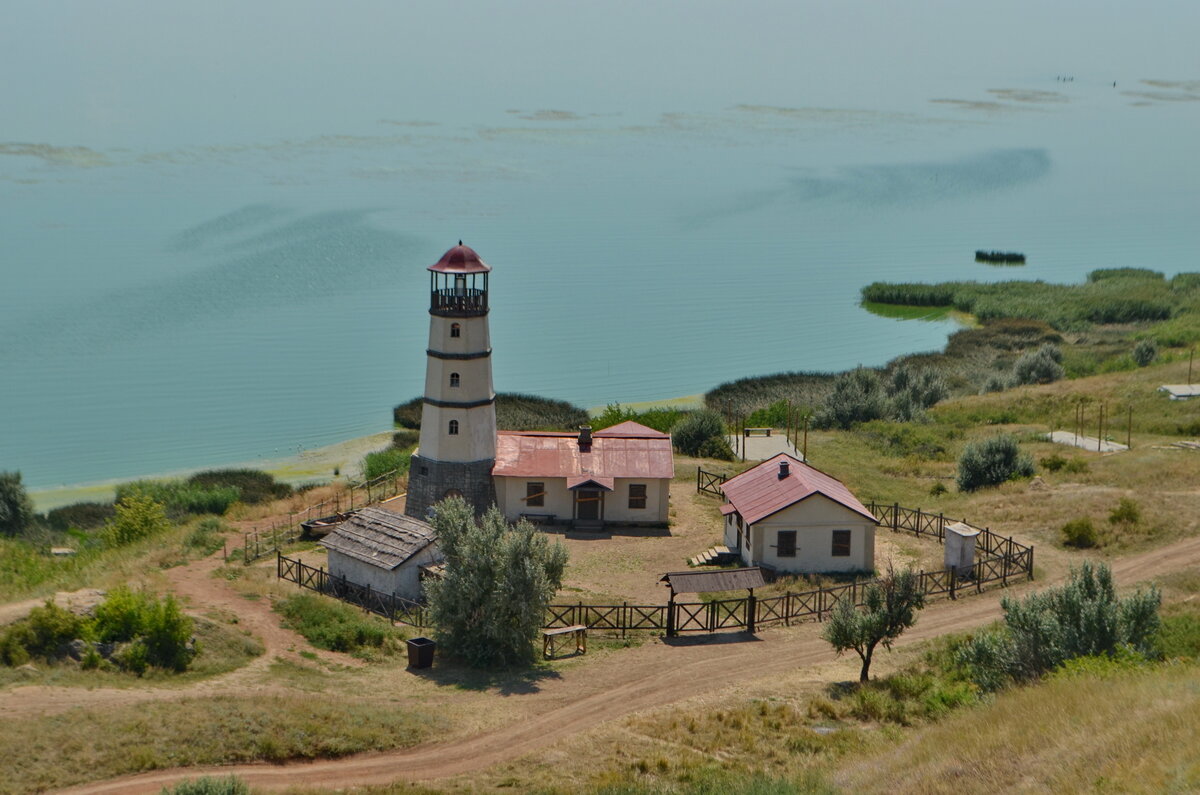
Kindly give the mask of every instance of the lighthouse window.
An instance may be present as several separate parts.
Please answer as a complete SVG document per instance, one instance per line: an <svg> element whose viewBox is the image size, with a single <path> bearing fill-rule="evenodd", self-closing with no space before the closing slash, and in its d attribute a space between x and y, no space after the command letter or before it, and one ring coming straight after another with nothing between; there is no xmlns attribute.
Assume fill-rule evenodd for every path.
<svg viewBox="0 0 1200 795"><path fill-rule="evenodd" d="M461 335L461 328L459 323L453 323L450 328L450 336L453 338L459 338Z"/></svg>
<svg viewBox="0 0 1200 795"><path fill-rule="evenodd" d="M450 382L450 387L455 388L460 387L460 375L457 373L451 373L449 378Z"/></svg>
<svg viewBox="0 0 1200 795"><path fill-rule="evenodd" d="M448 435L458 435L459 431L459 420L450 420L448 426Z"/></svg>

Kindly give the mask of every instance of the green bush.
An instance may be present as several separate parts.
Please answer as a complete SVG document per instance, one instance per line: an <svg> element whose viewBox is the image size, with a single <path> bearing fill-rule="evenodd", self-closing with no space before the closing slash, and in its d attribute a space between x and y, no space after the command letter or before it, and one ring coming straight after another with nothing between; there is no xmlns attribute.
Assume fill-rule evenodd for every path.
<svg viewBox="0 0 1200 795"><path fill-rule="evenodd" d="M1161 597L1156 588L1138 592L1124 599L1118 599L1110 568L1104 564L1094 565L1086 561L1079 569L1072 569L1068 584L1020 599L1003 598L1004 624L1003 629L978 636L959 648L958 661L981 688L994 690L1010 681L1027 681L1038 678L1074 658L1092 655L1115 656L1129 651L1143 656L1152 655L1160 624L1158 613Z"/></svg>
<svg viewBox="0 0 1200 795"><path fill-rule="evenodd" d="M1135 363L1140 367L1145 367L1152 363L1158 354L1157 346L1152 339L1142 339L1135 344L1132 353L1132 357Z"/></svg>
<svg viewBox="0 0 1200 795"><path fill-rule="evenodd" d="M191 644L193 625L192 619L184 615L178 603L172 595L168 595L161 600L152 600L144 617L144 632L137 642L144 644L147 652L146 658L150 665L167 670L184 671L196 653Z"/></svg>
<svg viewBox="0 0 1200 795"><path fill-rule="evenodd" d="M210 554L223 546L223 534L226 528L220 519L213 517L207 517L200 520L184 539L184 546L190 549L198 551L202 556Z"/></svg>
<svg viewBox="0 0 1200 795"><path fill-rule="evenodd" d="M888 397L884 390L882 380L876 372L861 367L835 377L832 393L815 416L815 423L818 427L848 429L857 424L889 417Z"/></svg>
<svg viewBox="0 0 1200 795"><path fill-rule="evenodd" d="M1057 472L1066 466L1067 462L1066 458L1059 454L1055 453L1050 456L1039 459L1039 465L1044 469L1051 472Z"/></svg>
<svg viewBox="0 0 1200 795"><path fill-rule="evenodd" d="M1080 548L1092 548L1098 546L1100 542L1099 536L1090 518L1082 517L1068 522L1060 529L1064 545Z"/></svg>
<svg viewBox="0 0 1200 795"><path fill-rule="evenodd" d="M1013 369L1013 379L1016 384L1042 384L1051 383L1062 378L1064 374L1061 349L1055 345L1047 343L1036 351L1023 354L1015 363Z"/></svg>
<svg viewBox="0 0 1200 795"><path fill-rule="evenodd" d="M89 634L87 625L80 617L58 606L50 599L43 606L35 607L26 618L7 627L0 636L0 660L9 665L19 665L28 662L30 658L52 659L58 656L63 646L71 641Z"/></svg>
<svg viewBox="0 0 1200 795"><path fill-rule="evenodd" d="M251 791L249 785L243 780L234 775L225 777L215 777L205 776L195 779L186 779L180 782L173 787L164 787L160 795L250 795Z"/></svg>
<svg viewBox="0 0 1200 795"><path fill-rule="evenodd" d="M386 449L366 454L362 460L361 467L364 479L371 480L392 473L402 475L408 472L413 451L390 447Z"/></svg>
<svg viewBox="0 0 1200 795"><path fill-rule="evenodd" d="M704 440L697 452L697 457L727 461L731 461L735 459L735 454L726 437L722 436L714 436Z"/></svg>
<svg viewBox="0 0 1200 795"><path fill-rule="evenodd" d="M319 648L362 656L364 652L371 650L387 653L394 652L403 638L402 633L381 619L364 613L348 605L320 595L305 593L297 593L275 603L274 609L284 617L287 626L303 635L308 641Z"/></svg>
<svg viewBox="0 0 1200 795"><path fill-rule="evenodd" d="M705 409L685 416L672 431L673 443L677 451L685 455L701 457L704 445L712 438L725 438L725 423L721 416L714 411Z"/></svg>
<svg viewBox="0 0 1200 795"><path fill-rule="evenodd" d="M254 504L276 500L290 496L293 490L288 484L279 482L269 473L252 469L222 469L206 471L194 474L187 479L187 484L203 490L219 490L232 488L237 490L238 495L235 499L247 504ZM223 513L223 511L209 511L213 513Z"/></svg>
<svg viewBox="0 0 1200 795"><path fill-rule="evenodd" d="M172 527L162 505L149 497L135 492L120 499L115 506L115 517L105 526L104 533L105 543L111 547L124 546L167 531Z"/></svg>
<svg viewBox="0 0 1200 795"><path fill-rule="evenodd" d="M112 590L103 602L96 606L93 616L94 632L98 641L107 642L129 642L144 632L152 597L141 591L134 591L126 587L119 587Z"/></svg>
<svg viewBox="0 0 1200 795"><path fill-rule="evenodd" d="M46 512L46 524L52 529L64 532L71 529L90 530L100 528L115 516L115 506L111 503L83 502L59 507Z"/></svg>
<svg viewBox="0 0 1200 795"><path fill-rule="evenodd" d="M834 376L827 373L786 372L759 376L749 377L723 383L706 393L704 399L705 406L718 412L724 416L742 418L781 402L803 407L819 406L825 402L833 388Z"/></svg>
<svg viewBox="0 0 1200 795"><path fill-rule="evenodd" d="M1021 453L1016 439L1008 435L999 435L980 442L971 443L966 446L959 460L957 483L961 491L973 491L986 486L994 486L1012 479L1032 476L1035 472L1031 456Z"/></svg>
<svg viewBox="0 0 1200 795"><path fill-rule="evenodd" d="M118 503L133 495L148 498L162 505L165 509L178 517L185 514L224 514L232 504L240 499L240 491L236 486L222 485L209 486L174 480L141 480L119 485L116 490L116 499Z"/></svg>
<svg viewBox="0 0 1200 795"><path fill-rule="evenodd" d="M1118 524L1135 525L1140 522L1141 517L1140 508L1136 501L1129 498L1121 498L1117 506L1110 511L1109 518L1110 524Z"/></svg>
<svg viewBox="0 0 1200 795"><path fill-rule="evenodd" d="M31 501L22 482L20 472L0 472L0 535L16 536L21 534L33 524L36 515Z"/></svg>
<svg viewBox="0 0 1200 795"><path fill-rule="evenodd" d="M1181 658L1195 660L1200 660L1200 616L1195 613L1185 613L1163 618L1154 640L1154 649L1158 656L1167 659Z"/></svg>

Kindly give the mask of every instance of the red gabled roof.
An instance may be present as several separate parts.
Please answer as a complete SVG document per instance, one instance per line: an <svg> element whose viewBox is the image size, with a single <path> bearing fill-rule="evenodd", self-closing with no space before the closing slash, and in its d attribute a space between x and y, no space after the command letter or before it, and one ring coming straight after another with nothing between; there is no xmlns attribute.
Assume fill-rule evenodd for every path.
<svg viewBox="0 0 1200 795"><path fill-rule="evenodd" d="M642 428L655 436L633 435L617 435L602 432L593 435L590 446L581 451L577 434L565 433L501 431L497 434L496 462L492 472L494 476L541 478L591 478L602 484L613 478L672 478L675 474L670 436Z"/></svg>
<svg viewBox="0 0 1200 795"><path fill-rule="evenodd" d="M428 270L441 273L460 274L487 273L493 269L483 261L475 251L460 241L458 245L448 250L437 263L427 268Z"/></svg>
<svg viewBox="0 0 1200 795"><path fill-rule="evenodd" d="M640 424L631 420L629 420L593 433L593 437L603 437L620 436L634 438L643 438L670 439L669 435Z"/></svg>
<svg viewBox="0 0 1200 795"><path fill-rule="evenodd" d="M839 480L786 454L780 454L725 482L721 487L730 505L751 525L815 494L820 494L873 521L878 521ZM778 477L782 460L789 463L789 474L783 478Z"/></svg>

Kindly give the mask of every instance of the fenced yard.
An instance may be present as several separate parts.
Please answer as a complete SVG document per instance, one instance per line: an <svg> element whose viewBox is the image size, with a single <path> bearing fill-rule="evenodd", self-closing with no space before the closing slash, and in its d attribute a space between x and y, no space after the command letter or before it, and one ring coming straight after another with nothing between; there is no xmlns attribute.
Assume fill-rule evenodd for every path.
<svg viewBox="0 0 1200 795"><path fill-rule="evenodd" d="M617 604L599 605L579 603L550 605L544 625L545 629L582 625L593 631L623 635L635 631L659 631L671 636L687 633L756 629L805 621L824 621L840 599L847 598L862 606L866 588L873 580L864 580L768 597L755 596L694 602L673 601L657 605ZM966 574L949 569L918 572L920 587L927 598L947 596L953 600L964 593L979 593L985 586L997 583L1006 586L1011 578L1033 578L1034 548L980 528L976 540L977 560ZM277 553L277 578L335 597L391 620L426 628L426 612L422 605L351 582ZM904 507L871 503L868 507L881 523L881 527L944 541L946 525L954 522L942 516Z"/></svg>

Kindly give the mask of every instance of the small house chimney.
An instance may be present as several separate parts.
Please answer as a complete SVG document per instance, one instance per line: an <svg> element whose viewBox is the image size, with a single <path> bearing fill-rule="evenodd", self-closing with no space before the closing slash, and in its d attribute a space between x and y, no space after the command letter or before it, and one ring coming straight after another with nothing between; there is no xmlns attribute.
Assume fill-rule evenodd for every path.
<svg viewBox="0 0 1200 795"><path fill-rule="evenodd" d="M585 452L589 450L592 442L592 431L591 426L586 425L582 426L579 426L579 431L578 444L581 450Z"/></svg>
<svg viewBox="0 0 1200 795"><path fill-rule="evenodd" d="M779 469L778 478L782 480L788 477L790 469L790 464L786 459L779 462Z"/></svg>

